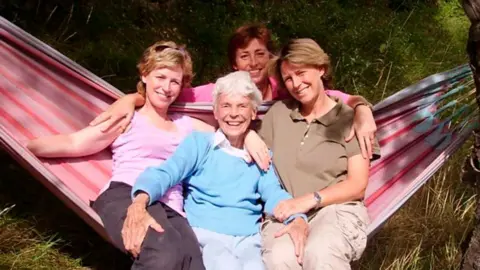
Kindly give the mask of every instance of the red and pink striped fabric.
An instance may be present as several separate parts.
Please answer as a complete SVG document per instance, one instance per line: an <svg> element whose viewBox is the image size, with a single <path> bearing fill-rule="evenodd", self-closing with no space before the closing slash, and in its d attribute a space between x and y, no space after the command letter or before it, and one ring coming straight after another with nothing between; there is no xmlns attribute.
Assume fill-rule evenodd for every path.
<svg viewBox="0 0 480 270"><path fill-rule="evenodd" d="M24 146L26 140L41 136L75 131L85 126L98 114L107 108L121 93L108 84L2 18L0 18L0 60L0 91L1 95L0 120L0 137L2 146L68 205L101 234L105 236L102 225L98 217L89 206L89 201L94 200L100 190L110 177L111 163L111 155L108 150L88 157L71 159L37 159ZM375 106L375 115L379 129L378 136L381 146L382 158L372 164L370 181L367 189L366 202L372 222L368 233L374 232L378 228L430 177L461 144L467 137L471 129L468 126L456 132L446 148L438 149L445 136L434 136L440 122L436 120L432 125L421 132L415 131L420 124L425 123L426 116L420 114L423 108L435 108L434 103L425 103L426 97L440 95L445 89L444 85L453 81L458 82L469 77L468 67L463 66L445 73L434 75L388 98ZM206 115L210 115L211 105L204 103L177 105L171 110ZM271 105L266 103L262 108L263 113Z"/></svg>

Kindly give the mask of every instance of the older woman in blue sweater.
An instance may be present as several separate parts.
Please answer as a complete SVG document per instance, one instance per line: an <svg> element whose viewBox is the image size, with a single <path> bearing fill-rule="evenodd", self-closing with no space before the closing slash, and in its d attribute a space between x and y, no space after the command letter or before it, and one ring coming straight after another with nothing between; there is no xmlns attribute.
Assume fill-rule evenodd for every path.
<svg viewBox="0 0 480 270"><path fill-rule="evenodd" d="M229 74L217 80L214 91L214 115L219 124L219 130L214 133L193 132L178 147L176 151L168 160L158 167L150 167L138 177L132 191L134 202L149 205L162 197L169 188L183 181L186 185L185 211L189 222L197 237L203 253L203 258L206 269L264 269L261 254L260 222L263 210L268 214L274 215L274 209L280 201L290 199L291 195L283 190L272 166L265 173L254 163L246 163L247 152L243 149L245 136L252 120L256 119L256 111L262 100L261 93L246 71L237 71ZM284 221L301 230L306 230L306 216L302 214L294 214ZM259 200L264 201L264 207Z"/></svg>

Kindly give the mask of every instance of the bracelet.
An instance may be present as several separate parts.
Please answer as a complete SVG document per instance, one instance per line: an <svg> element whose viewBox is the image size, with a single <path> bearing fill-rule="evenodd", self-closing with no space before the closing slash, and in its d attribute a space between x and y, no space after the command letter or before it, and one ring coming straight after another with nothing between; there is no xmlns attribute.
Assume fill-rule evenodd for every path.
<svg viewBox="0 0 480 270"><path fill-rule="evenodd" d="M362 102L357 104L356 104L353 109L355 111L357 108L358 107L363 105L368 107L369 108L371 107L367 104Z"/></svg>
<svg viewBox="0 0 480 270"><path fill-rule="evenodd" d="M308 222L308 218L305 214L301 213L299 214L294 214L292 215L283 222L284 225L288 225L290 223L295 219L298 217L304 218L303 219L307 222Z"/></svg>

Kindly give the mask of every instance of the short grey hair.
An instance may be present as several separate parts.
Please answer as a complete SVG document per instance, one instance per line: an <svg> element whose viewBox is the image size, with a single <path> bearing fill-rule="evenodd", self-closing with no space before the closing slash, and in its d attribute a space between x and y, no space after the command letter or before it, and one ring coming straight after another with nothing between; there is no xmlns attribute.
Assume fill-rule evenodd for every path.
<svg viewBox="0 0 480 270"><path fill-rule="evenodd" d="M233 95L239 95L247 97L251 99L252 105L255 110L261 105L262 101L262 95L260 91L256 85L251 78L249 73L245 71L235 71L217 79L212 93L213 97L214 105L216 105L218 98L220 94Z"/></svg>

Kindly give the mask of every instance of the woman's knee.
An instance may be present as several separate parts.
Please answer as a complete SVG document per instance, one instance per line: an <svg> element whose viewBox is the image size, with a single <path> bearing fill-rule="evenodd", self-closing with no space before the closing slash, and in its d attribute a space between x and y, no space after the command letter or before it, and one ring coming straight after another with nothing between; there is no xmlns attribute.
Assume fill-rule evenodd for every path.
<svg viewBox="0 0 480 270"><path fill-rule="evenodd" d="M160 233L152 229L149 229L145 238L139 255L135 260L132 269L183 269L186 264L190 263L191 259L191 255L183 251L181 238L178 232L169 230L162 233Z"/></svg>
<svg viewBox="0 0 480 270"><path fill-rule="evenodd" d="M346 270L351 269L350 264L351 259L348 253L345 253L335 248L331 249L333 247L324 246L324 248L316 249L312 249L310 248L305 250L303 262L303 270L314 270L318 269L327 270Z"/></svg>
<svg viewBox="0 0 480 270"><path fill-rule="evenodd" d="M277 238L271 246L267 249L263 249L262 252L263 261L267 269L271 270L290 269L302 269L298 263L293 243L288 235L284 235L284 236Z"/></svg>
<svg viewBox="0 0 480 270"><path fill-rule="evenodd" d="M364 207L359 203L349 203L345 204L335 205L330 209L329 215L324 215L322 220L315 218L320 218L320 216L314 218L308 241L305 248L304 261L304 269L350 269L350 262L354 261L359 259L365 249L367 242L367 234L366 234L368 219L368 215Z"/></svg>

